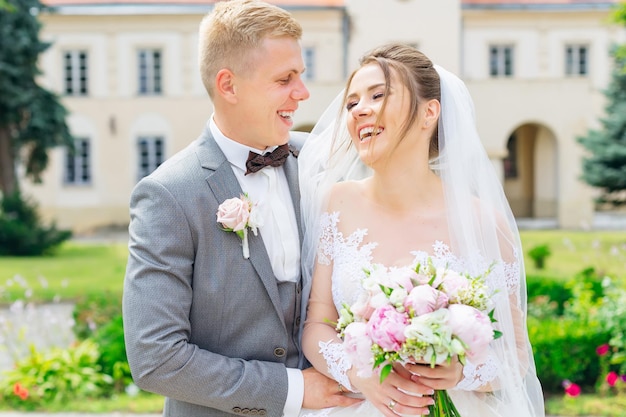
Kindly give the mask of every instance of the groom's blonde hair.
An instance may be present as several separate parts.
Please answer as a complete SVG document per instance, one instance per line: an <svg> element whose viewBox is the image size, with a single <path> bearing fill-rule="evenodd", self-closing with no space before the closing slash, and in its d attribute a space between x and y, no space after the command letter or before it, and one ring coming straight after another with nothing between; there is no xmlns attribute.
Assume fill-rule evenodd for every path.
<svg viewBox="0 0 626 417"><path fill-rule="evenodd" d="M213 10L205 16L200 25L199 34L199 64L202 81L210 97L213 97L213 84L217 73L224 68L228 68L234 73L245 73L254 69L254 58L259 57L255 53L265 38L288 37L299 41L302 35L302 27L288 11L259 0L230 0L217 2Z"/></svg>

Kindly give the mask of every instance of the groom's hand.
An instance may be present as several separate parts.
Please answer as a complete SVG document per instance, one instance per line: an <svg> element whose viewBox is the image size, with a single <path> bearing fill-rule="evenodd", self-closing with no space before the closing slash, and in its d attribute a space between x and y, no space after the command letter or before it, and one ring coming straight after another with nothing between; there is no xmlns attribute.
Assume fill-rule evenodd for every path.
<svg viewBox="0 0 626 417"><path fill-rule="evenodd" d="M311 367L302 371L304 379L304 391L303 408L310 409L318 409L336 406L350 406L363 400L345 396L338 383L334 380L327 377Z"/></svg>

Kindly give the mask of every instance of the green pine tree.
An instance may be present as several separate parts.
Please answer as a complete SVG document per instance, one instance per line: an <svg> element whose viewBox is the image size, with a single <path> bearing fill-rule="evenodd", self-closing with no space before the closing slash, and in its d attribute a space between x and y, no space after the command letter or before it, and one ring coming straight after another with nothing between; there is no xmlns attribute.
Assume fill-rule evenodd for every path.
<svg viewBox="0 0 626 417"><path fill-rule="evenodd" d="M18 183L16 175L16 167L20 162L25 167L27 176L36 181L40 181L40 177L48 163L48 151L53 147L60 145L72 146L72 139L65 121L67 112L56 95L37 84L36 78L39 74L38 61L40 54L50 46L39 39L41 24L38 19L38 13L44 8L39 0L0 0L0 78L0 193L10 195L18 191Z"/></svg>
<svg viewBox="0 0 626 417"><path fill-rule="evenodd" d="M20 194L16 168L19 164L23 166L28 177L38 182L48 163L48 151L53 147L61 145L72 146L73 141L65 121L67 112L56 95L37 84L36 78L39 74L38 61L40 54L50 46L39 40L41 25L37 17L43 7L39 0L0 0L0 255L39 255L49 252L72 235L69 231L57 230L54 224L50 226L42 225L37 212L37 204Z"/></svg>
<svg viewBox="0 0 626 417"><path fill-rule="evenodd" d="M617 52L620 48L615 48L612 54L614 61L614 65L611 82L605 92L607 103L605 110L606 116L601 119L601 128L597 130L589 130L586 136L579 137L578 141L589 151L589 155L583 159L583 170L582 179L588 184L603 190L598 202L616 205L625 204L626 184L626 56Z"/></svg>

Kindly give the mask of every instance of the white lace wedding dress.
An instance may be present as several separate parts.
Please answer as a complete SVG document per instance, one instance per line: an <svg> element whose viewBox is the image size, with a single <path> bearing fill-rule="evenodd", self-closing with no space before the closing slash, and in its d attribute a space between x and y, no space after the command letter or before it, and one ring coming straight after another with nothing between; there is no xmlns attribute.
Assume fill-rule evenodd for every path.
<svg viewBox="0 0 626 417"><path fill-rule="evenodd" d="M374 263L372 252L378 243L364 243L364 238L367 234L367 229L358 229L345 237L337 227L340 215L335 212L322 214L320 245L318 249L318 263L329 265L333 261L332 286L333 301L338 312L343 303L351 304L356 301L361 290L361 281L364 275L363 270ZM489 359L478 367L468 362L464 368L464 378L455 389L448 391L462 417L491 417L528 416L532 414L523 412L518 413L510 409L502 410L503 402L497 400L493 394L474 391L481 386L490 382L502 375L496 356L490 355ZM446 266L457 271L466 271L472 274L483 273L491 264L477 254L475 259L460 259L454 256L447 245L442 242L433 242L432 254L421 251L411 252L415 259L411 265L430 256L436 266ZM338 416L378 416L382 415L370 402L364 401L354 406L345 408L339 407L316 410L302 410L300 417ZM488 285L498 288L505 286L511 292L518 292L518 265L514 263L498 267L490 274ZM346 371L346 362L339 344L320 342L320 350L329 363L329 369L333 375Z"/></svg>

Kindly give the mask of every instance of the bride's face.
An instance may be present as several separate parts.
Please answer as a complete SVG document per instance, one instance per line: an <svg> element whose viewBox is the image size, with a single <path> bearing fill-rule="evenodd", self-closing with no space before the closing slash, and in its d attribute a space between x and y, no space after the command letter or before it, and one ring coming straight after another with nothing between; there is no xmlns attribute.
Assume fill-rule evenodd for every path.
<svg viewBox="0 0 626 417"><path fill-rule="evenodd" d="M353 77L349 86L346 98L347 120L347 127L353 143L364 163L371 166L386 156L390 156L396 149L399 142L403 123L406 119L410 106L410 99L408 90L402 83L398 82L392 71L391 82L387 90L383 71L377 64L373 63L364 66L357 71ZM384 110L382 108L385 97L387 101Z"/></svg>

